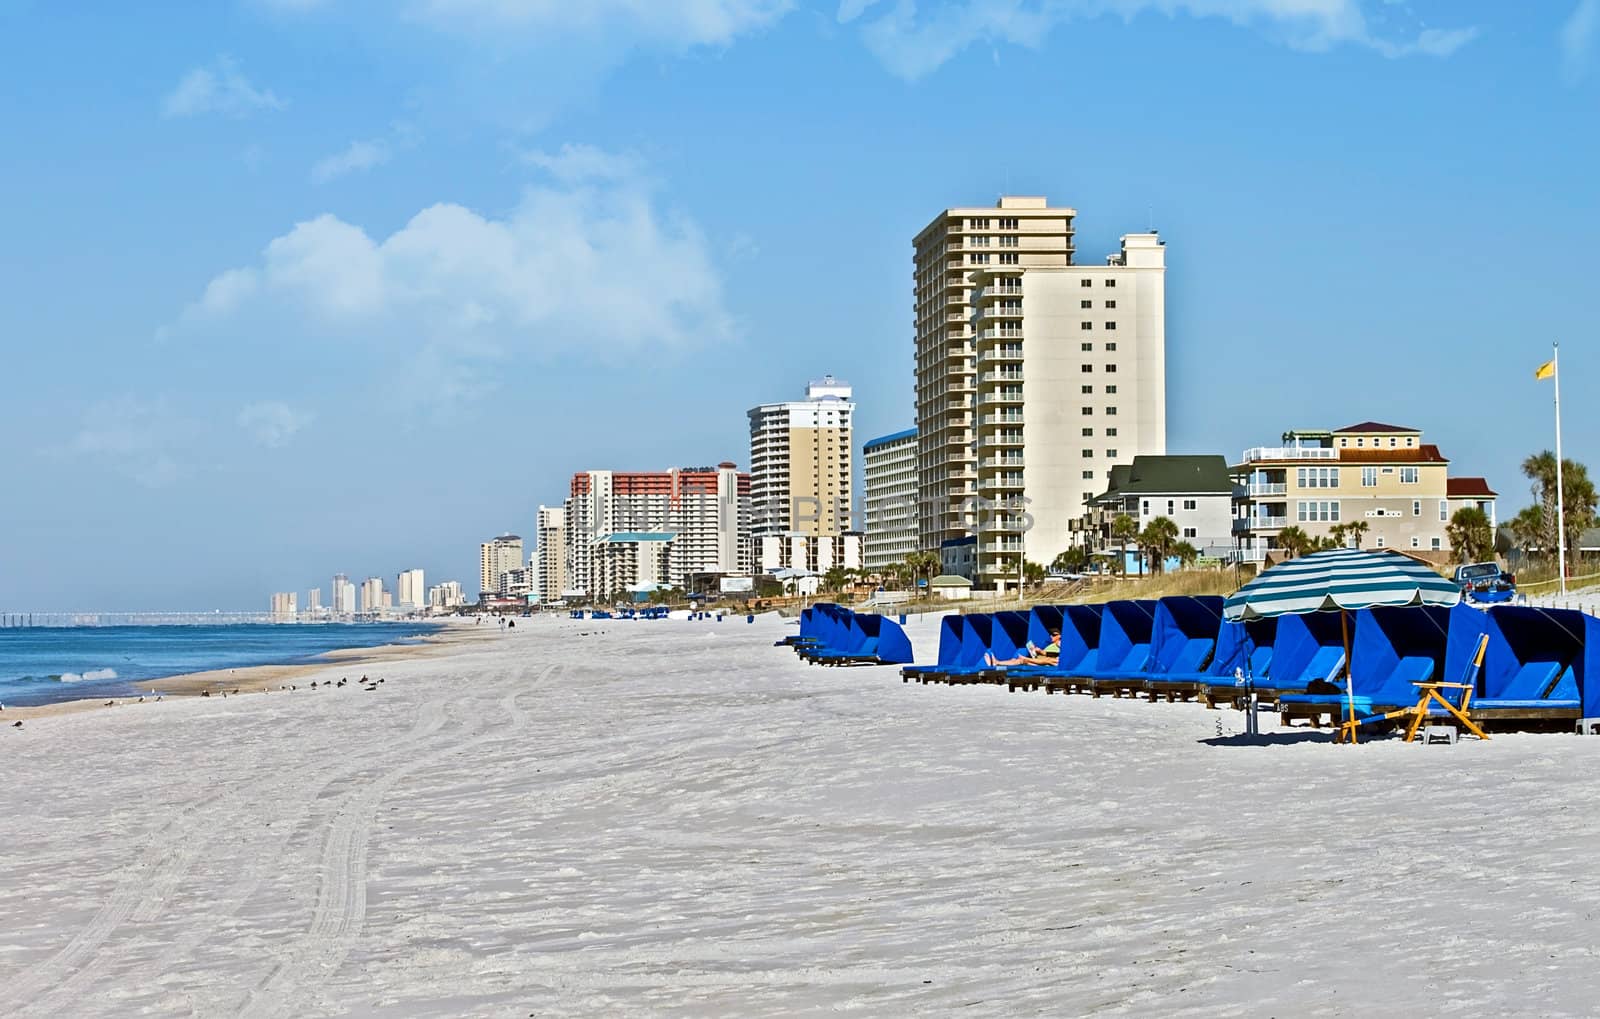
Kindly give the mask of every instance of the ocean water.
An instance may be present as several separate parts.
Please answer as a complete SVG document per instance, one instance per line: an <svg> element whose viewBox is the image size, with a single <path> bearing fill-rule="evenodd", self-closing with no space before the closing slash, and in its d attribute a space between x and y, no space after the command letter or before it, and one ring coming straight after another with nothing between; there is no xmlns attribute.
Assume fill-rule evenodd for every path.
<svg viewBox="0 0 1600 1019"><path fill-rule="evenodd" d="M368 647L412 641L437 629L437 625L422 623L306 624L302 625L245 624L216 626L196 625L149 626L0 628L0 704L30 706L77 699L138 694L133 682L213 669L305 662L333 649Z"/></svg>

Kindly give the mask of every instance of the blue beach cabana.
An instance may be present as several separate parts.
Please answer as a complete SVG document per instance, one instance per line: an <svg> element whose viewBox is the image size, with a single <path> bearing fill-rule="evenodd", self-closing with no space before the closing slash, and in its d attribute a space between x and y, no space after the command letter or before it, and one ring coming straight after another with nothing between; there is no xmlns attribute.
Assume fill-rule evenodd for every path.
<svg viewBox="0 0 1600 1019"><path fill-rule="evenodd" d="M1169 701L1198 694L1202 682L1207 679L1206 669L1217 654L1222 627L1222 598L1218 596L1172 596L1158 600L1152 639L1153 666L1142 687L1152 701L1162 697Z"/></svg>
<svg viewBox="0 0 1600 1019"><path fill-rule="evenodd" d="M928 673L941 672L958 664L964 642L965 628L965 617L958 614L951 614L943 617L940 626L940 632L935 661L929 665L910 665L901 669L902 682L907 682L912 678L917 678Z"/></svg>
<svg viewBox="0 0 1600 1019"><path fill-rule="evenodd" d="M1124 600L1105 603L1102 608L1096 668L1080 670L1081 686L1097 697L1106 692L1119 693L1135 681L1141 686L1150 665L1156 600Z"/></svg>
<svg viewBox="0 0 1600 1019"><path fill-rule="evenodd" d="M849 623L848 647L835 651L820 653L815 660L819 665L866 665L909 664L913 659L910 641L897 623L878 614L852 613Z"/></svg>
<svg viewBox="0 0 1600 1019"><path fill-rule="evenodd" d="M1468 713L1476 721L1537 720L1573 720L1600 715L1600 636L1600 622L1579 611L1501 605L1482 612L1474 609L1489 640ZM1465 639L1452 642L1444 678L1454 680L1464 673L1477 642Z"/></svg>
<svg viewBox="0 0 1600 1019"><path fill-rule="evenodd" d="M1333 683L1327 691L1284 694L1277 701L1284 725L1294 718L1309 718L1315 725L1323 714L1335 720L1353 704L1357 715L1368 715L1416 704L1419 694L1416 683L1449 678L1446 656L1452 609L1435 606L1369 608L1357 611L1346 688L1340 691Z"/></svg>

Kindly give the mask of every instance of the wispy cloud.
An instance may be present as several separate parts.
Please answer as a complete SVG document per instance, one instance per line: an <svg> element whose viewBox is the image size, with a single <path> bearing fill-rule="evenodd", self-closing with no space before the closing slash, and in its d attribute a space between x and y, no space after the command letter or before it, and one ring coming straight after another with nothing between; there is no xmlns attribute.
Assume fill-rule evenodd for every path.
<svg viewBox="0 0 1600 1019"><path fill-rule="evenodd" d="M1585 77L1589 71L1596 41L1600 36L1600 0L1580 0L1563 24L1559 33L1563 77L1570 84L1575 83Z"/></svg>
<svg viewBox="0 0 1600 1019"><path fill-rule="evenodd" d="M668 207L634 160L585 146L528 156L541 173L509 213L496 218L450 202L430 206L387 237L374 237L361 227L328 213L302 222L268 244L258 262L219 273L173 329L212 337L256 328L260 310L301 316L304 334L382 343L391 356L439 359L459 350L461 360L485 363L511 352L544 354L591 352L600 357L645 348L688 347L724 341L734 334L712 245L692 220ZM434 372L457 392L471 394L478 384L470 374Z"/></svg>
<svg viewBox="0 0 1600 1019"><path fill-rule="evenodd" d="M312 168L312 178L319 182L326 182L350 173L365 171L387 163L393 153L387 142L380 140L354 140L342 151L318 161Z"/></svg>
<svg viewBox="0 0 1600 1019"><path fill-rule="evenodd" d="M132 395L95 403L85 410L79 428L61 452L92 460L144 487L161 488L179 480L189 472L175 457L172 450L176 437L176 427L173 417L164 402L143 400Z"/></svg>
<svg viewBox="0 0 1600 1019"><path fill-rule="evenodd" d="M773 24L793 7L793 0L583 0L577 4L566 0L415 0L405 8L412 18L455 31L504 33L507 29L545 35L604 34L617 39L681 49L704 45L726 45L739 36Z"/></svg>
<svg viewBox="0 0 1600 1019"><path fill-rule="evenodd" d="M1256 28L1296 49L1318 52L1346 45L1366 47L1390 59L1414 55L1446 57L1477 37L1478 29L1470 26L1442 29L1394 24L1408 16L1400 5L1387 4L1381 30L1359 0L940 0L920 5L914 0L841 0L837 15L841 23L858 23L866 46L894 73L911 81L927 75L971 45L1005 43L1038 49L1054 29L1071 21L1113 16L1128 22L1142 15L1222 19L1242 27Z"/></svg>
<svg viewBox="0 0 1600 1019"><path fill-rule="evenodd" d="M269 89L258 89L247 80L231 57L219 56L210 66L192 69L182 78L176 88L163 101L163 115L170 118L194 116L211 113L240 117L262 110L281 110L285 104Z"/></svg>
<svg viewBox="0 0 1600 1019"><path fill-rule="evenodd" d="M310 425L313 417L310 413L297 411L282 401L265 401L249 404L242 408L236 419L239 426L252 435L257 442L268 448L280 448L286 445L301 431Z"/></svg>

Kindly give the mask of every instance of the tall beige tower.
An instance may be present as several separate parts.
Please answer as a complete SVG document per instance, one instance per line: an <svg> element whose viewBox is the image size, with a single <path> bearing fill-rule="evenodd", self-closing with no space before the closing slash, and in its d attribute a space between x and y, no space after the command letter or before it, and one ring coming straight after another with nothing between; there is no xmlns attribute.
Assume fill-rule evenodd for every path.
<svg viewBox="0 0 1600 1019"><path fill-rule="evenodd" d="M941 213L914 238L914 300L916 331L915 403L918 433L919 539L924 550L937 550L945 543L973 536L972 507L979 493L976 425L986 409L977 402L977 372L973 322L973 272L1002 267L1036 268L1072 266L1075 209L1050 207L1045 197L1004 196L993 208L950 208Z"/></svg>
<svg viewBox="0 0 1600 1019"><path fill-rule="evenodd" d="M837 536L849 530L853 511L852 388L846 383L829 376L808 383L805 400L761 405L750 409L752 533L758 538L767 535L802 535L813 538Z"/></svg>
<svg viewBox="0 0 1600 1019"><path fill-rule="evenodd" d="M535 584L535 590L541 604L559 600L568 586L566 567L567 558L566 519L563 506L548 507L541 504L537 510L536 548L535 559L537 566Z"/></svg>
<svg viewBox="0 0 1600 1019"><path fill-rule="evenodd" d="M480 592L499 593L501 589L501 578L506 573L524 568L522 539L518 535L504 534L480 545Z"/></svg>

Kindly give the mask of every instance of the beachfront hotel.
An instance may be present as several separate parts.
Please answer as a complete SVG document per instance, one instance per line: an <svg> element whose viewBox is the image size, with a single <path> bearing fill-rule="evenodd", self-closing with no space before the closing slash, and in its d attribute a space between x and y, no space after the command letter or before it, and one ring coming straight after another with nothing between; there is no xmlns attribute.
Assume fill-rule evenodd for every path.
<svg viewBox="0 0 1600 1019"><path fill-rule="evenodd" d="M293 592L279 592L271 595L271 614L274 622L293 622L297 617L297 595Z"/></svg>
<svg viewBox="0 0 1600 1019"><path fill-rule="evenodd" d="M428 606L423 570L418 568L403 571L397 575L395 598L398 606L402 611L415 611Z"/></svg>
<svg viewBox="0 0 1600 1019"><path fill-rule="evenodd" d="M535 548L533 559L535 565L534 596L540 604L549 604L559 601L568 587L566 562L567 550L564 507L539 505L536 515Z"/></svg>
<svg viewBox="0 0 1600 1019"><path fill-rule="evenodd" d="M1443 557L1451 548L1446 529L1455 511L1470 506L1484 511L1492 529L1497 526L1496 495L1483 477L1449 477L1449 461L1435 444L1424 443L1419 429L1368 421L1333 430L1297 430L1284 433L1277 445L1250 448L1230 469L1239 487L1233 527L1241 560L1258 563L1279 547L1278 537L1286 527L1297 527L1315 540L1328 536L1335 526L1361 522L1369 528L1359 541L1362 548L1391 548Z"/></svg>
<svg viewBox="0 0 1600 1019"><path fill-rule="evenodd" d="M748 410L750 436L753 557L755 570L763 572L789 568L824 571L846 556L834 554L840 537L850 532L854 507L852 483L854 460L852 438L854 407L850 385L829 375L807 383L804 400L762 404Z"/></svg>
<svg viewBox="0 0 1600 1019"><path fill-rule="evenodd" d="M523 568L523 544L520 536L508 533L480 544L480 591L486 593L499 593L503 591L505 575Z"/></svg>
<svg viewBox="0 0 1600 1019"><path fill-rule="evenodd" d="M682 468L647 472L585 471L573 475L563 509L562 539L565 543L565 584L560 593L589 598L610 595L615 589L602 586L612 574L601 576L597 554L614 555L614 550L599 546L612 535L622 533L669 534L663 583L675 587L683 586L692 574L740 575L749 573L748 541L751 513L751 475L738 471L734 463L725 461L714 467Z"/></svg>
<svg viewBox="0 0 1600 1019"><path fill-rule="evenodd" d="M332 610L336 615L352 616L357 612L357 606L356 587L345 574L334 574L331 587L332 601Z"/></svg>
<svg viewBox="0 0 1600 1019"><path fill-rule="evenodd" d="M977 505L969 521L976 535L976 581L999 589L1017 582L1021 558L1046 565L1075 542L1086 503L1105 491L1114 465L1166 453L1164 307L1165 247L1156 233L1124 234L1119 249L1098 266L981 266L970 274L970 331L975 349Z"/></svg>
<svg viewBox="0 0 1600 1019"><path fill-rule="evenodd" d="M994 207L949 208L940 213L914 237L915 409L918 430L919 542L923 550L940 550L946 542L963 543L970 538L969 504L978 494L976 427L977 372L970 273L983 269L1061 268L1072 265L1074 208L1052 208L1044 197L1003 196Z"/></svg>
<svg viewBox="0 0 1600 1019"><path fill-rule="evenodd" d="M876 438L863 444L864 567L877 572L905 560L906 556L920 548L916 510L918 495L917 472L917 430L912 428Z"/></svg>

